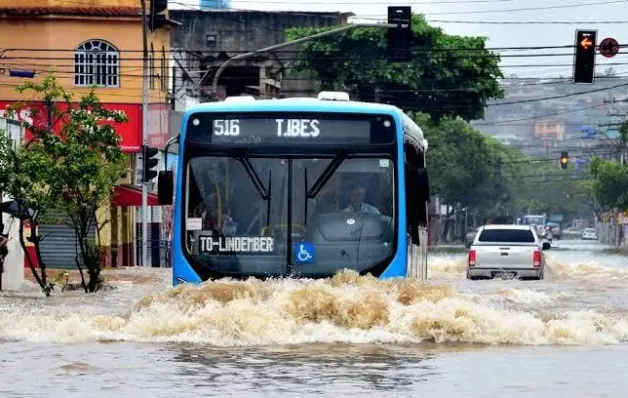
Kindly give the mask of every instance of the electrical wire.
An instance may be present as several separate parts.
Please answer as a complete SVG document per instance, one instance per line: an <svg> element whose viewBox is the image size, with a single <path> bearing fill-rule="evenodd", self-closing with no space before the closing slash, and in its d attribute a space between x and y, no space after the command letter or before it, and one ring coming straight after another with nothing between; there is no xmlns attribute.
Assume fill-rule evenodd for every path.
<svg viewBox="0 0 628 398"><path fill-rule="evenodd" d="M625 2L625 0L612 0L610 1L603 1L584 3L567 4L552 6L545 6L511 9L481 10L469 12L430 13L426 13L422 15L432 15L471 14L482 14L508 12L531 11L537 11L554 9L573 8L581 7L598 6L621 3ZM381 1L375 2L368 2L360 1L356 2L340 1L333 1L333 3L323 3L319 1L303 1L299 0L299 6L306 5L350 5L358 7L372 5L384 5L389 4ZM442 0L428 1L418 1L405 1L403 5L419 5L442 4L463 4L463 1ZM274 4L287 5L292 3L287 1L253 0L238 0L242 3L263 4ZM184 3L170 0L169 3L179 5L191 8L194 6ZM468 1L464 1L464 3L489 3L492 1L482 0L472 0ZM491 2L498 2L502 3L503 1L494 0ZM193 10L198 10L198 8L193 8Z"/></svg>
<svg viewBox="0 0 628 398"><path fill-rule="evenodd" d="M435 23L454 24L466 24L489 25L577 25L581 26L586 25L599 25L622 24L628 24L628 20L600 21L481 21L459 20L447 20L431 19L427 22Z"/></svg>

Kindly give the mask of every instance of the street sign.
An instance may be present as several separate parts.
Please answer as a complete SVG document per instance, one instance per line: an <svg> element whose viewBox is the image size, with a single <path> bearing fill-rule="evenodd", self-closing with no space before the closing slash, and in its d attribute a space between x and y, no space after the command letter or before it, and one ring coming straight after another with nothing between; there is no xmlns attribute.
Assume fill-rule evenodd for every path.
<svg viewBox="0 0 628 398"><path fill-rule="evenodd" d="M619 43L613 38L608 37L602 40L599 46L599 50L600 54L607 58L611 58L618 54L619 50Z"/></svg>

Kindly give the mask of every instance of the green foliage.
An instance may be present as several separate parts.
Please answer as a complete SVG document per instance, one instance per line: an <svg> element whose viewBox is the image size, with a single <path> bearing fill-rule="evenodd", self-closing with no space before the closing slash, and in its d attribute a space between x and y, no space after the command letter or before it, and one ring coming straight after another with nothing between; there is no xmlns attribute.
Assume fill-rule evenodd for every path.
<svg viewBox="0 0 628 398"><path fill-rule="evenodd" d="M116 133L112 125L103 123L108 120L117 123L127 122L126 116L122 113L104 109L93 91L80 99L79 106L71 111L68 120L62 127L63 145L55 147L59 156L59 172L56 179L60 200L59 207L69 216L79 242L79 252L82 264L87 268L89 277L87 291L94 292L100 284L101 262L97 247L89 238L89 231L94 227L98 228L97 210L108 202L116 184L124 172L124 155L119 146L120 138Z"/></svg>
<svg viewBox="0 0 628 398"><path fill-rule="evenodd" d="M79 100L78 105L72 103L72 96L59 85L54 75L49 75L39 83L28 82L18 87L19 92L33 94L34 101L42 100L50 116L46 122L41 121L41 108L34 102L15 104L12 109L28 108L31 112L33 123L24 123L33 135L32 140L16 150L10 150L6 138L0 142L0 171L7 171L0 179L5 191L21 203L36 210L35 221L53 208L62 210L68 215L78 241L77 265L83 277L82 266L88 269L89 283L82 282L86 291L96 291L101 281L100 275L101 263L97 245L89 238L89 231L98 226L96 211L110 200L114 187L124 172L124 155L120 148L120 138L115 131L115 124L127 122L126 116L121 112L105 110L93 90ZM52 131L56 127L56 134Z"/></svg>
<svg viewBox="0 0 628 398"><path fill-rule="evenodd" d="M299 59L295 65L296 72L310 70L320 82L322 89L350 91L357 100L372 101L376 98L376 89L381 90L380 102L396 105L405 110L428 113L435 121L445 116L458 116L466 120L482 119L488 98L503 98L503 92L496 79L503 77L498 66L499 57L485 48L486 39L482 37L465 37L446 34L439 28L429 26L422 15L414 15L413 20L413 61L409 63L389 63L386 59L386 29L374 28L355 28L347 32L316 39L303 44ZM288 41L316 34L331 28L291 28L286 31Z"/></svg>
<svg viewBox="0 0 628 398"><path fill-rule="evenodd" d="M431 186L443 202L451 205L459 204L464 207L471 206L476 206L492 199L491 195L486 195L489 190L501 188L497 186L490 186L496 178L498 170L496 168L500 154L498 145L490 141L466 122L460 119L445 118L436 123L427 115L421 114L414 117L416 121L422 129L429 143L429 148L427 156L428 169L430 173Z"/></svg>
<svg viewBox="0 0 628 398"><path fill-rule="evenodd" d="M620 210L624 210L628 209L628 167L615 160L603 160L598 158L594 158L591 163L591 172L595 178L593 185L593 189L598 200L601 205L609 209L616 208Z"/></svg>

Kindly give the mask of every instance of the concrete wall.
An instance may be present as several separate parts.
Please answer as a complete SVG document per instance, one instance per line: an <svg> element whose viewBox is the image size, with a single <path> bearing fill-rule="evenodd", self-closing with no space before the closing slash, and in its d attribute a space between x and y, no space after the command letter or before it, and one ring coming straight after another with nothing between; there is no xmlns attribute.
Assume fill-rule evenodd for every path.
<svg viewBox="0 0 628 398"><path fill-rule="evenodd" d="M623 224L607 223L601 222L596 224L596 228L598 235L599 242L605 244L620 247L628 250L628 224Z"/></svg>
<svg viewBox="0 0 628 398"><path fill-rule="evenodd" d="M207 66L218 66L225 60L241 53L258 49L285 42L285 29L292 27L320 27L346 24L348 15L339 13L287 12L240 11L220 11L170 10L170 18L182 24L172 31L171 42L172 48L183 50L177 56L182 58L186 67L195 78L199 78ZM284 77L281 82L282 94L290 97L307 95L311 96L316 91L309 74L301 74L297 76ZM277 59L272 55L263 55L233 65L257 67L269 60L289 70L297 55L298 46L284 48L276 53ZM174 81L175 88L182 86L181 71L175 71L179 78ZM195 87L188 90L187 95L198 95L199 89ZM182 110L184 100L179 97L177 110ZM203 84L210 85L212 79L207 79ZM179 67L174 63L174 70Z"/></svg>

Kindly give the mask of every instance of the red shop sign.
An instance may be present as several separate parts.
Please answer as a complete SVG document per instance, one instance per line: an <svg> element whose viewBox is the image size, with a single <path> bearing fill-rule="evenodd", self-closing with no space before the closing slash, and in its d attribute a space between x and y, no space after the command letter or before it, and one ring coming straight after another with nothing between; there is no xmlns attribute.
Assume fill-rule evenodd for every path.
<svg viewBox="0 0 628 398"><path fill-rule="evenodd" d="M141 105L137 104L112 104L108 103L102 105L105 109L113 111L120 111L126 114L129 122L116 125L116 132L122 137L121 148L124 152L140 152L142 141L141 137L142 127L142 120ZM32 112L27 109L23 109L16 115L15 119L39 126L43 127L47 125L48 121L46 108L43 102L38 102L33 104L37 109L35 121ZM7 117L7 108L14 101L0 101L0 117ZM58 123L53 127L53 131L59 132L63 119L57 121L53 116L53 121ZM67 110L67 106L64 102L57 105L61 111ZM27 129L25 140L29 140L30 135Z"/></svg>

